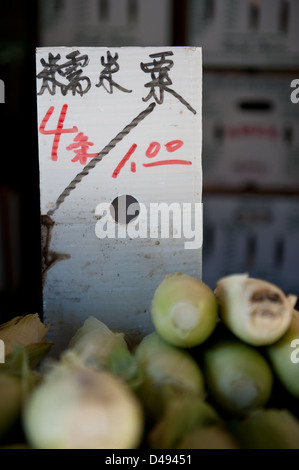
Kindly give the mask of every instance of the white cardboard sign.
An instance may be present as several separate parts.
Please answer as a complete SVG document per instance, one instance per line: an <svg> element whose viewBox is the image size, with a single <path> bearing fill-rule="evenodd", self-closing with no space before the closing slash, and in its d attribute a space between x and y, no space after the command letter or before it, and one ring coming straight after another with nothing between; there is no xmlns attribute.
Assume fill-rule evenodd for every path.
<svg viewBox="0 0 299 470"><path fill-rule="evenodd" d="M177 47L148 48L134 47L107 48L87 47L43 47L36 50L38 125L42 238L44 320L50 322L54 341L58 348L64 346L73 333L90 314L96 316L110 327L122 330L133 337L141 337L152 329L150 314L150 303L155 289L168 272L183 271L201 278L202 221L200 212L202 189L201 148L202 85L201 48ZM124 194L136 202L132 213L138 215L133 221L121 220L112 210L111 203Z"/></svg>

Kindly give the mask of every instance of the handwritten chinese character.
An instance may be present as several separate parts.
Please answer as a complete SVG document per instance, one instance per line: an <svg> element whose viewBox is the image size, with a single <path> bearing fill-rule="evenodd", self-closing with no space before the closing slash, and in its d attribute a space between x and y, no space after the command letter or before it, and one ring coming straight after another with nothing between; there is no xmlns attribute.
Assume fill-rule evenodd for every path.
<svg viewBox="0 0 299 470"><path fill-rule="evenodd" d="M164 52L152 54L151 53L149 57L153 58L153 62L143 63L140 64L142 70L147 73L151 73L151 81L143 85L147 88L150 88L148 95L142 100L147 102L150 98L154 98L158 104L162 104L164 100L164 92L169 92L190 110L194 115L197 112L192 108L190 104L186 102L182 96L178 94L175 90L171 89L168 85L172 85L172 81L169 76L168 73L173 66L174 62L166 57L174 55L172 51L167 51L169 52Z"/></svg>
<svg viewBox="0 0 299 470"><path fill-rule="evenodd" d="M58 54L54 57L52 53L49 53L47 63L42 57L41 62L44 68L36 77L43 80L41 88L37 95L42 95L46 89L48 90L51 95L55 95L56 91L56 86L60 88L62 95L66 95L70 89L73 95L77 93L81 96L88 92L91 86L90 79L86 76L82 76L82 69L78 67L84 67L88 64L89 60L87 55L79 56L80 52L76 50L66 55L68 61L59 65L58 62L61 58L60 54ZM60 77L64 78L68 82L66 83L60 81Z"/></svg>
<svg viewBox="0 0 299 470"><path fill-rule="evenodd" d="M143 163L142 166L146 168L158 166L171 165L190 165L193 163L189 160L177 159L171 159L169 160L163 160L155 161L148 163ZM137 144L134 143L122 159L114 170L112 174L112 178L117 178L120 172L137 148ZM149 145L145 153L146 157L151 159L155 157L159 153L161 146L160 142L153 141ZM182 140L174 140L165 144L165 147L168 152L173 152L181 148L184 144ZM136 173L136 163L131 161L131 172Z"/></svg>
<svg viewBox="0 0 299 470"><path fill-rule="evenodd" d="M98 155L98 153L96 153L88 154L87 151L89 147L94 145L93 143L88 141L88 137L86 136L81 132L79 132L77 136L73 139L74 143L67 146L66 149L69 150L74 150L76 156L70 161L74 162L78 161L82 164L85 165L87 161L87 158L92 158Z"/></svg>
<svg viewBox="0 0 299 470"><path fill-rule="evenodd" d="M125 88L116 83L112 78L112 74L118 72L119 66L117 62L118 58L118 54L116 52L113 58L109 50L107 53L107 63L103 55L101 58L101 64L105 67L100 74L99 83L95 86L99 87L103 86L104 88L109 94L113 94L113 87L115 87L122 91L127 93L131 93L132 91ZM108 81L109 88L105 86L104 80Z"/></svg>
<svg viewBox="0 0 299 470"><path fill-rule="evenodd" d="M62 108L57 124L57 127L54 129L46 130L45 128L54 111L54 107L52 106L49 108L42 121L40 125L39 130L41 134L48 135L54 135L51 154L51 158L53 161L57 161L58 155L57 153L61 135L65 133L69 133L78 132L78 129L75 125L71 128L65 128L63 127L68 107L66 103Z"/></svg>

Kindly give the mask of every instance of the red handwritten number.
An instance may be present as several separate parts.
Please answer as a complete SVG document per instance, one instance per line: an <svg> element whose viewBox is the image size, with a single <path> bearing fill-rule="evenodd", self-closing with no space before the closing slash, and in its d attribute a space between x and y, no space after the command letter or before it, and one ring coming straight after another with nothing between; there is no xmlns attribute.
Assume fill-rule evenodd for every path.
<svg viewBox="0 0 299 470"><path fill-rule="evenodd" d="M172 165L176 164L183 165L191 165L192 163L191 161L175 159L173 160L163 160L155 162L148 163L144 163L143 166L146 167L150 167L166 165ZM165 147L168 152L173 152L177 150L183 146L183 141L181 140L173 140L165 144ZM160 148L160 144L156 143L157 142L152 142L149 147L148 149L150 149L152 145L158 144L159 146L158 151L154 153L155 154L150 156L155 156L158 152ZM150 157L148 156L146 152L146 156Z"/></svg>
<svg viewBox="0 0 299 470"><path fill-rule="evenodd" d="M142 166L147 168L165 165L192 165L192 161L179 159L172 159L170 160L164 160L156 161L148 163L143 163ZM138 145L133 144L112 173L112 177L117 178L120 172L135 151ZM146 157L150 158L154 158L159 152L162 145L158 142L153 141L149 145L145 153ZM172 140L165 144L165 147L168 152L173 152L179 149L183 146L184 142L181 140ZM131 163L131 172L136 173L136 164L133 160Z"/></svg>
<svg viewBox="0 0 299 470"><path fill-rule="evenodd" d="M183 141L181 140L174 140L165 144L166 150L169 152L173 152L177 150L183 146Z"/></svg>
<svg viewBox="0 0 299 470"><path fill-rule="evenodd" d="M43 119L39 128L40 132L45 135L54 135L52 147L51 158L53 161L57 161L58 156L57 153L58 148L61 136L61 134L68 133L78 132L78 129L75 125L71 128L63 128L64 121L65 119L68 106L66 103L62 108L58 121L56 129L50 130L45 130L45 128L54 111L54 107L52 106L49 108Z"/></svg>
<svg viewBox="0 0 299 470"><path fill-rule="evenodd" d="M150 167L166 165L172 165L176 164L183 165L191 165L192 163L191 161L181 160L176 159L174 160L163 160L161 161L144 164L142 165L145 167Z"/></svg>
<svg viewBox="0 0 299 470"><path fill-rule="evenodd" d="M113 178L117 178L118 175L121 170L134 152L136 150L137 146L136 144L133 144L130 148L129 150L117 166L112 175Z"/></svg>
<svg viewBox="0 0 299 470"><path fill-rule="evenodd" d="M89 142L87 136L86 136L81 132L80 131L74 139L74 143L66 147L67 150L74 150L76 156L70 161L74 162L78 161L82 164L85 165L87 161L87 157L90 158L96 157L99 153L93 153L89 154L87 153L88 147L94 145L93 142Z"/></svg>
<svg viewBox="0 0 299 470"><path fill-rule="evenodd" d="M40 125L39 130L43 135L54 135L51 154L52 161L57 161L58 157L57 153L60 140L62 134L78 132L78 128L74 126L71 128L64 128L63 126L68 108L68 104L64 104L61 110L56 129L46 130L46 126L51 118L55 108L51 106L46 113ZM76 155L71 161L76 162L78 161L85 166L87 158L97 157L98 153L87 153L88 148L94 144L88 141L88 137L83 134L83 132L79 132L73 140L73 143L66 147L67 150L73 150ZM162 160L149 163L142 163L143 167L152 167L164 165L192 165L191 161L179 159L173 159L169 160ZM137 144L134 143L116 167L112 174L112 178L117 178L120 172L137 148ZM156 157L160 150L161 146L160 142L153 141L149 145L145 153L147 158L152 158ZM165 147L168 152L173 152L181 148L184 144L182 140L172 140L165 144ZM136 163L131 161L131 172L136 173Z"/></svg>
<svg viewBox="0 0 299 470"><path fill-rule="evenodd" d="M148 148L145 153L145 154L148 158L152 158L156 156L157 155L159 151L161 146L159 142L151 142Z"/></svg>

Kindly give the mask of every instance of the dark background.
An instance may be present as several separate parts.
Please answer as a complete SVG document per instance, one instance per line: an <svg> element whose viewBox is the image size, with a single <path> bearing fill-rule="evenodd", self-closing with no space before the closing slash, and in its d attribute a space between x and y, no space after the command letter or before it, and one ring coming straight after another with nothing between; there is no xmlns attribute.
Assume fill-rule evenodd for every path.
<svg viewBox="0 0 299 470"><path fill-rule="evenodd" d="M42 316L41 257L40 252L40 225L38 154L35 74L35 48L40 45L41 30L40 15L40 2L36 0L25 1L19 0L1 1L0 32L0 78L5 84L5 103L0 105L1 120L0 215L0 279L0 319L1 323L14 316L37 312ZM169 20L171 36L169 45L178 46L188 45L188 25L187 16L188 0L173 0ZM207 188L203 187L203 196L214 194L233 195L237 198L239 193L215 187ZM208 66L203 63L203 74L211 72L220 73L230 72L230 68L226 69ZM293 190L284 192L274 191L270 196L299 195L299 191ZM260 73L260 65L258 70L254 67L242 69L241 73L250 75ZM299 79L298 64L284 71ZM254 197L257 192L255 188L245 188L244 194ZM267 71L268 77L275 76L279 71L274 67ZM54 2L58 6L63 4L62 0ZM293 294L299 294L299 275L298 278L298 290ZM110 44L93 44L104 47ZM203 108L203 120L206 114ZM205 268L202 279L205 280ZM254 268L250 274L255 275ZM238 72L235 67L233 72ZM203 249L205 254L205 244Z"/></svg>
<svg viewBox="0 0 299 470"><path fill-rule="evenodd" d="M1 155L0 186L2 225L2 246L0 262L3 266L4 278L0 301L0 316L2 321L18 314L42 312L40 269L39 179L38 164L36 98L35 81L35 48L38 42L38 1L1 1L1 35L0 76L5 84L5 103L0 105L1 119ZM11 209L10 204L16 202L16 207Z"/></svg>

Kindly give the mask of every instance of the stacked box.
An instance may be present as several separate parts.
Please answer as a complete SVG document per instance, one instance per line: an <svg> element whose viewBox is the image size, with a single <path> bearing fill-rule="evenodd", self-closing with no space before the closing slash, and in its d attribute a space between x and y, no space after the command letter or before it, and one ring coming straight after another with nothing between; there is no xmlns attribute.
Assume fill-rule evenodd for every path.
<svg viewBox="0 0 299 470"><path fill-rule="evenodd" d="M295 0L188 0L186 16L186 41L195 46L200 45L203 50L203 201L203 278L212 288L220 277L237 272L246 272L255 277L261 277L278 284L285 290L298 294L299 288L298 278L299 252L297 244L299 225L299 109L298 100L299 68L299 2Z"/></svg>
<svg viewBox="0 0 299 470"><path fill-rule="evenodd" d="M293 90L291 84L294 78L293 74L268 75L264 73L253 75L241 73L225 73L221 74L205 73L204 77L203 110L203 158L204 188L209 189L235 189L242 190L249 187L259 191L269 190L282 191L297 191L299 187L299 106L291 101L291 94Z"/></svg>
<svg viewBox="0 0 299 470"><path fill-rule="evenodd" d="M189 0L187 18L188 25L187 42L195 46L200 45L204 50L203 64L207 66L243 67L282 68L299 68L299 31L298 27L299 9L299 2L295 0Z"/></svg>
<svg viewBox="0 0 299 470"><path fill-rule="evenodd" d="M299 196L274 197L266 196L222 196L209 194L204 196L203 211L203 280L214 289L218 279L229 274L238 273L248 273L253 277L265 279L276 284L289 293L299 295L299 284L298 277L299 255L298 245L299 235Z"/></svg>
<svg viewBox="0 0 299 470"><path fill-rule="evenodd" d="M63 2L50 0L40 0L40 46L75 46L79 45L90 46L146 46L165 45L170 43L172 32L170 17L172 17L172 4L170 0L150 0L120 0L67 0Z"/></svg>

